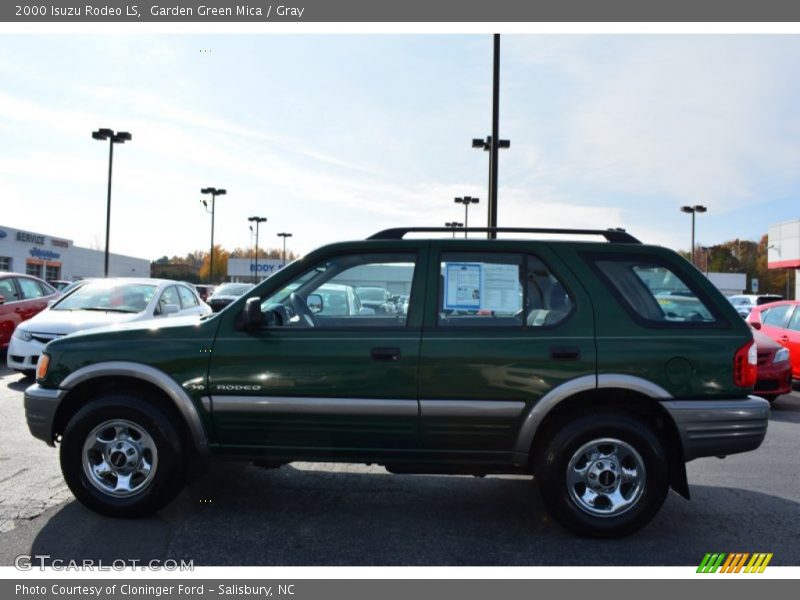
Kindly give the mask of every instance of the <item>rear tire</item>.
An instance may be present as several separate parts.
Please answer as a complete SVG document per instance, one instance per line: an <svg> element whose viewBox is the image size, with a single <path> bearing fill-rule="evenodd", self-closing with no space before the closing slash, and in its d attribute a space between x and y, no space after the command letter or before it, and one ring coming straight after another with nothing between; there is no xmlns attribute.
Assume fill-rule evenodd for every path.
<svg viewBox="0 0 800 600"><path fill-rule="evenodd" d="M183 443L177 427L166 413L143 398L128 393L112 393L100 397L81 408L69 421L62 435L60 454L62 472L71 491L79 501L92 510L106 516L126 518L147 516L159 510L174 498L185 482L187 461Z"/></svg>
<svg viewBox="0 0 800 600"><path fill-rule="evenodd" d="M545 505L554 518L564 527L581 536L602 538L626 536L644 526L656 515L665 500L668 490L668 460L662 444L647 424L634 417L618 412L579 415L553 431L542 446L543 450L535 465L535 471Z"/></svg>

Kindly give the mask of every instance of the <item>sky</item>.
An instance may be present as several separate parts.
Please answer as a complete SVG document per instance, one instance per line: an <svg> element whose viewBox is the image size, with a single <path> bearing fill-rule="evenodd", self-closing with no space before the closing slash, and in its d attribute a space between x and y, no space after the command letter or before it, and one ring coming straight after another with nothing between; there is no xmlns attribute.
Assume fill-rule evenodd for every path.
<svg viewBox="0 0 800 600"><path fill-rule="evenodd" d="M439 226L465 216L453 199L467 194L482 199L470 211L470 225L486 225L488 153L471 148L471 139L491 133L491 35L241 35L5 35L0 37L0 225L72 239L78 246L104 247L108 144L92 140L90 131L102 127L132 132L132 142L115 147L112 202L111 251L151 259L208 249L211 222L200 201L202 186L228 189L216 206L215 241L229 249L252 245L247 217L264 216L258 245L279 247L278 232L292 232L287 248L301 254L328 242L363 238L383 228L404 225ZM704 204L709 212L697 217L697 243L707 246L733 238L758 239L772 223L800 218L800 36L758 35L504 35L502 39L500 133L512 146L500 152L498 225L541 227L623 227L645 242L686 249L690 246L690 217L679 210L685 204Z"/></svg>

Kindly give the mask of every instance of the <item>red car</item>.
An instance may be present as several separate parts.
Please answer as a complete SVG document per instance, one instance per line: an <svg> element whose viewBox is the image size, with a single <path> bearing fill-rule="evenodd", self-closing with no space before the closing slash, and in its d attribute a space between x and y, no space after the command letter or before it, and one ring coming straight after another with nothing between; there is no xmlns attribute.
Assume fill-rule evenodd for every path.
<svg viewBox="0 0 800 600"><path fill-rule="evenodd" d="M762 305L753 308L747 320L754 328L760 331L789 350L793 376L795 380L800 380L800 301L782 301Z"/></svg>
<svg viewBox="0 0 800 600"><path fill-rule="evenodd" d="M58 297L60 293L47 283L35 277L16 273L0 272L0 351L8 347L12 335L18 324L33 317L47 307L49 301Z"/></svg>
<svg viewBox="0 0 800 600"><path fill-rule="evenodd" d="M788 350L760 331L754 331L754 339L757 349L757 379L753 393L765 399L772 403L778 396L792 392L792 369Z"/></svg>

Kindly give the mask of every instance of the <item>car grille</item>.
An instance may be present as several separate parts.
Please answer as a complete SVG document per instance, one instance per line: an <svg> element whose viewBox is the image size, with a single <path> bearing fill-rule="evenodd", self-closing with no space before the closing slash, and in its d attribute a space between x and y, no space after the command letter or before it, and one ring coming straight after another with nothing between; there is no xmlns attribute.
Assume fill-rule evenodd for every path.
<svg viewBox="0 0 800 600"><path fill-rule="evenodd" d="M780 386L780 382L777 380L757 380L756 384L754 389L761 391L773 391L777 390Z"/></svg>
<svg viewBox="0 0 800 600"><path fill-rule="evenodd" d="M32 339L33 339L43 344L47 344L48 342L59 338L64 336L64 334L59 334L37 333L31 333Z"/></svg>

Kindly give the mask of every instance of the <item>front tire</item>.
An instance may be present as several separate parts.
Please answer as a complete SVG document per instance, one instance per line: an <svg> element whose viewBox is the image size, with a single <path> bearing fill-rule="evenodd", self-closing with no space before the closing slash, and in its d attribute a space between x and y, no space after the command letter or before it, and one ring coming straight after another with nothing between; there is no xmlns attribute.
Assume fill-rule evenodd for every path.
<svg viewBox="0 0 800 600"><path fill-rule="evenodd" d="M186 456L178 429L167 414L146 400L133 394L116 393L102 396L81 408L69 421L62 435L60 454L62 472L70 489L78 500L92 510L106 516L126 518L147 516L157 511L173 499L182 487L186 476Z"/></svg>
<svg viewBox="0 0 800 600"><path fill-rule="evenodd" d="M567 529L581 536L594 537L618 537L630 534L647 524L657 513L665 500L668 489L668 461L662 444L646 423L626 414L616 411L575 417L560 428L553 431L545 441L542 454L536 464L535 471L545 505L556 520Z"/></svg>

